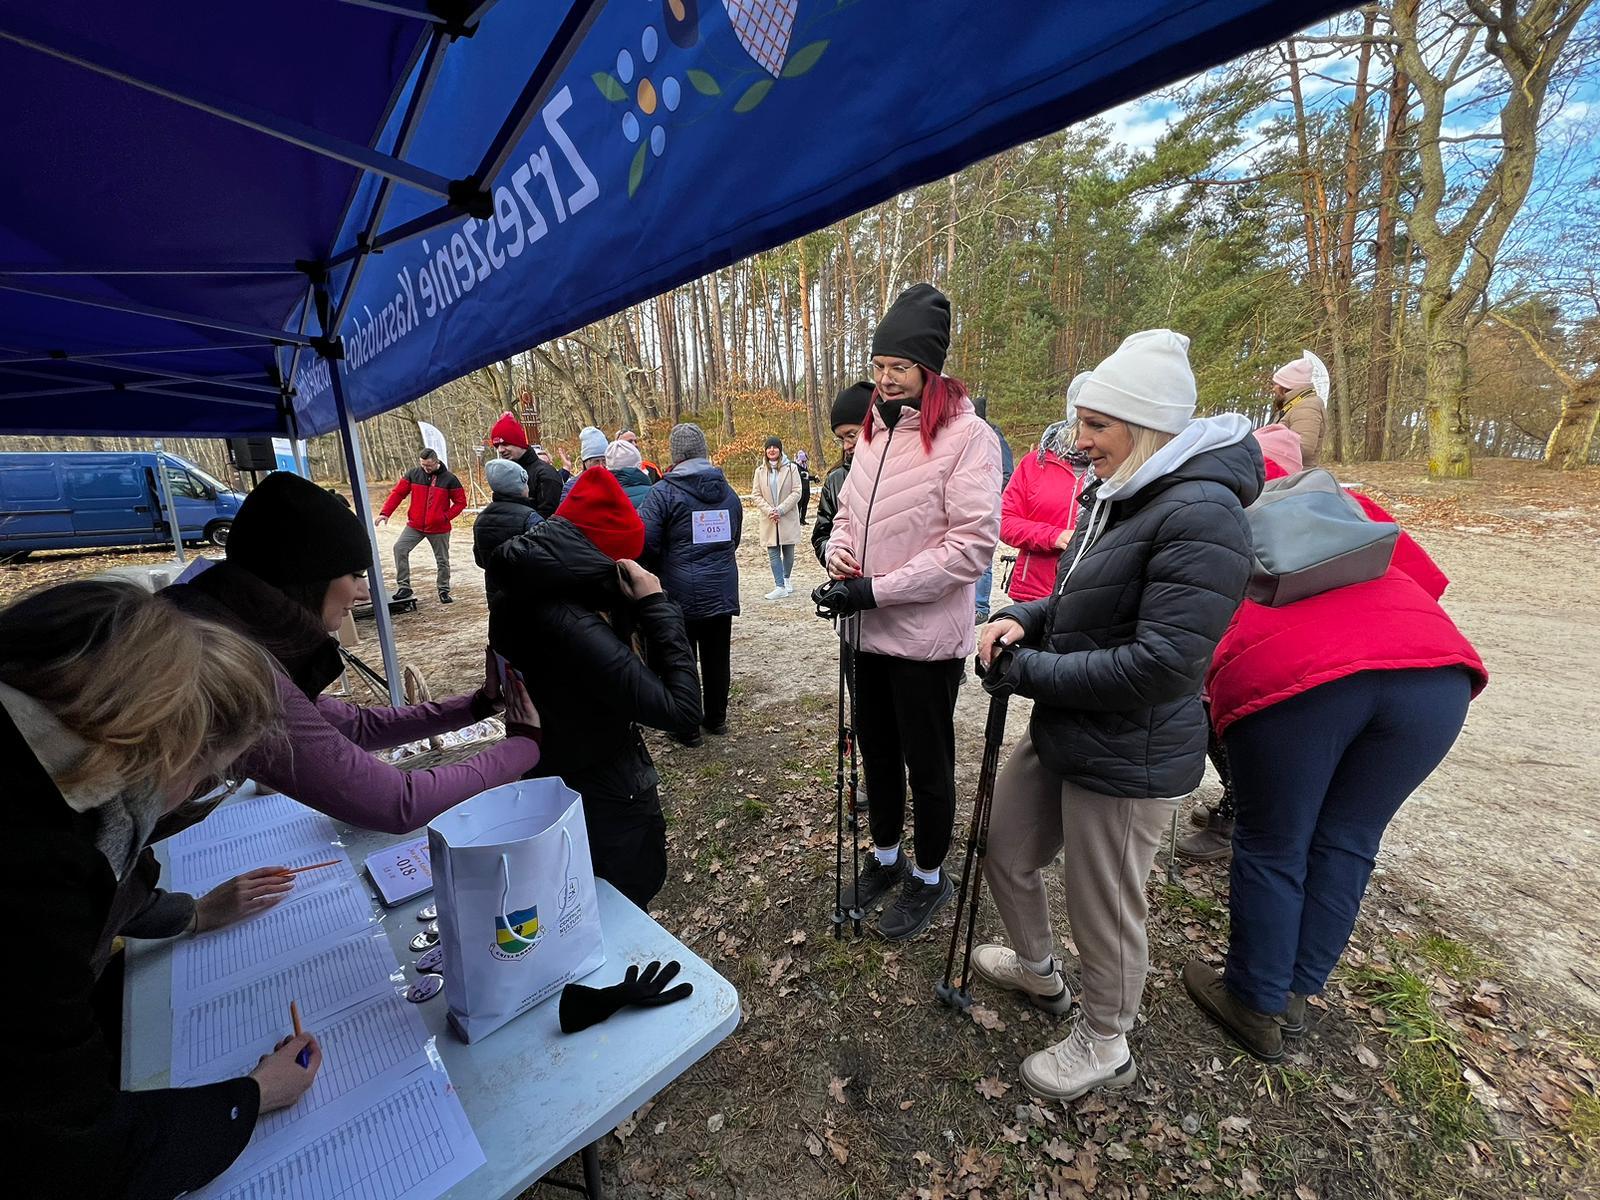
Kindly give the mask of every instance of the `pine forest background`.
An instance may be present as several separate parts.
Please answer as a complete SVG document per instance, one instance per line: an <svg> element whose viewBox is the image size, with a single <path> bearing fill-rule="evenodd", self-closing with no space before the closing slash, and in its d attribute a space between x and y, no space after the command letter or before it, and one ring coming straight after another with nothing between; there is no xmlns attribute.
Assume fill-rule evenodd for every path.
<svg viewBox="0 0 1600 1200"><path fill-rule="evenodd" d="M1270 371L1310 347L1328 363L1333 385L1324 455L1335 460L1419 459L1437 476L1469 476L1473 456L1511 456L1568 468L1595 462L1600 395L1600 199L1593 143L1600 119L1599 28L1588 2L1397 1L1363 8L1146 100L1133 116L1091 121L1019 147L468 376L362 426L369 475L375 483L414 465L419 418L444 432L458 474L499 413L513 407L542 442L574 452L579 426L638 430L650 456L666 464L666 432L676 420L698 420L738 488L768 433L827 462L836 457L826 418L834 392L865 375L874 323L901 288L926 279L950 295L955 321L947 371L989 399L989 412L1020 453L1062 412L1066 384L1137 329L1165 325L1189 335L1202 412L1238 411L1266 420ZM345 467L335 437L321 437L309 449L315 477L342 481ZM166 445L227 477L223 443L180 439ZM131 448L127 439L9 439L16 448Z"/></svg>

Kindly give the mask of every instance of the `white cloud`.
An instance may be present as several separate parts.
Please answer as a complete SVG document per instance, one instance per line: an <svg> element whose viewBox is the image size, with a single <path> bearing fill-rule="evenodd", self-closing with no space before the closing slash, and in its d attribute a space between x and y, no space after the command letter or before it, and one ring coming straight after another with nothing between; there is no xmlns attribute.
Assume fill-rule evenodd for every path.
<svg viewBox="0 0 1600 1200"><path fill-rule="evenodd" d="M1177 109L1170 102L1157 98L1145 97L1116 106L1097 118L1110 126L1115 140L1135 151L1149 151L1170 126Z"/></svg>

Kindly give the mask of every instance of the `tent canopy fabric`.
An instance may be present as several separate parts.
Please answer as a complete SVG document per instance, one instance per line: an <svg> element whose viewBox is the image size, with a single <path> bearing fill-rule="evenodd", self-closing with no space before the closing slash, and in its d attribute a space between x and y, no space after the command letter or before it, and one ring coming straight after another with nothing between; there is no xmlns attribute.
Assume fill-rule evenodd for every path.
<svg viewBox="0 0 1600 1200"><path fill-rule="evenodd" d="M0 86L6 147L0 201L0 433L309 436L338 426L329 372L342 369L350 414L361 419L400 405L453 378L1027 140L1272 41L1346 4L1216 0L908 5L860 0L489 0L276 0L270 5L171 0L159 10L98 0L45 5L0 1Z"/></svg>

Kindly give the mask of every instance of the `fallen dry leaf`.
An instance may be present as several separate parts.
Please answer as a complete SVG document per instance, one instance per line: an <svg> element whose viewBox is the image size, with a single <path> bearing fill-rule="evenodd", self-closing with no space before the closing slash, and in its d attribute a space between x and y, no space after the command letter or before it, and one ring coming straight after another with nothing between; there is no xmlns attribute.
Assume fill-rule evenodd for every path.
<svg viewBox="0 0 1600 1200"><path fill-rule="evenodd" d="M1380 1066L1380 1058L1364 1043L1357 1043L1355 1050L1355 1056L1361 1064L1369 1068L1376 1068Z"/></svg>
<svg viewBox="0 0 1600 1200"><path fill-rule="evenodd" d="M806 940L807 936L804 930L796 929L792 931L789 940L789 944L797 946L803 944Z"/></svg>
<svg viewBox="0 0 1600 1200"><path fill-rule="evenodd" d="M1319 1200L1318 1192L1308 1185L1302 1184L1296 1186L1295 1195L1299 1200Z"/></svg>
<svg viewBox="0 0 1600 1200"><path fill-rule="evenodd" d="M848 1143L844 1136L832 1130L826 1130L824 1136L827 1147L838 1164L842 1166L847 1163L849 1156Z"/></svg>
<svg viewBox="0 0 1600 1200"><path fill-rule="evenodd" d="M706 1122L708 1130L713 1133L721 1132L725 1124L725 1116L721 1113L717 1113L710 1116Z"/></svg>
<svg viewBox="0 0 1600 1200"><path fill-rule="evenodd" d="M1043 1152L1049 1157L1063 1163L1071 1163L1075 1152L1072 1147L1060 1139L1053 1139L1046 1142L1042 1147Z"/></svg>
<svg viewBox="0 0 1600 1200"><path fill-rule="evenodd" d="M997 1076L991 1076L981 1079L976 1085L976 1090L982 1096L991 1100L999 1100L1010 1090L1011 1084L999 1080Z"/></svg>
<svg viewBox="0 0 1600 1200"><path fill-rule="evenodd" d="M852 1077L841 1078L834 1075L830 1080L828 1091L831 1097L838 1103L842 1104L846 1103L845 1089Z"/></svg>
<svg viewBox="0 0 1600 1200"><path fill-rule="evenodd" d="M1239 1194L1244 1197L1253 1197L1262 1194L1264 1189L1260 1181L1258 1173L1252 1168L1246 1167L1241 1170L1239 1181Z"/></svg>
<svg viewBox="0 0 1600 1200"><path fill-rule="evenodd" d="M909 1100L900 1101L899 1108L902 1112L910 1110L914 1104L914 1100Z"/></svg>
<svg viewBox="0 0 1600 1200"><path fill-rule="evenodd" d="M981 1005L974 1005L970 1010L971 1018L982 1028L993 1031L1003 1031L1007 1028L1004 1021L996 1011Z"/></svg>

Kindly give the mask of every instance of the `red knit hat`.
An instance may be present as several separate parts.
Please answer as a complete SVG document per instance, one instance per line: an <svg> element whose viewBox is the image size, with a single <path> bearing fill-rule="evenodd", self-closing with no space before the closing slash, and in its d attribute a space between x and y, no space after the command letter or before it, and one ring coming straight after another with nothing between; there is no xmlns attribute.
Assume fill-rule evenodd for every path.
<svg viewBox="0 0 1600 1200"><path fill-rule="evenodd" d="M561 502L554 515L565 518L577 526L600 551L614 560L635 559L642 553L645 542L645 529L637 511L610 470L596 467L584 471L579 475L566 499Z"/></svg>
<svg viewBox="0 0 1600 1200"><path fill-rule="evenodd" d="M490 441L492 445L508 444L524 449L529 447L528 438L520 423L511 412L504 412L491 429Z"/></svg>

